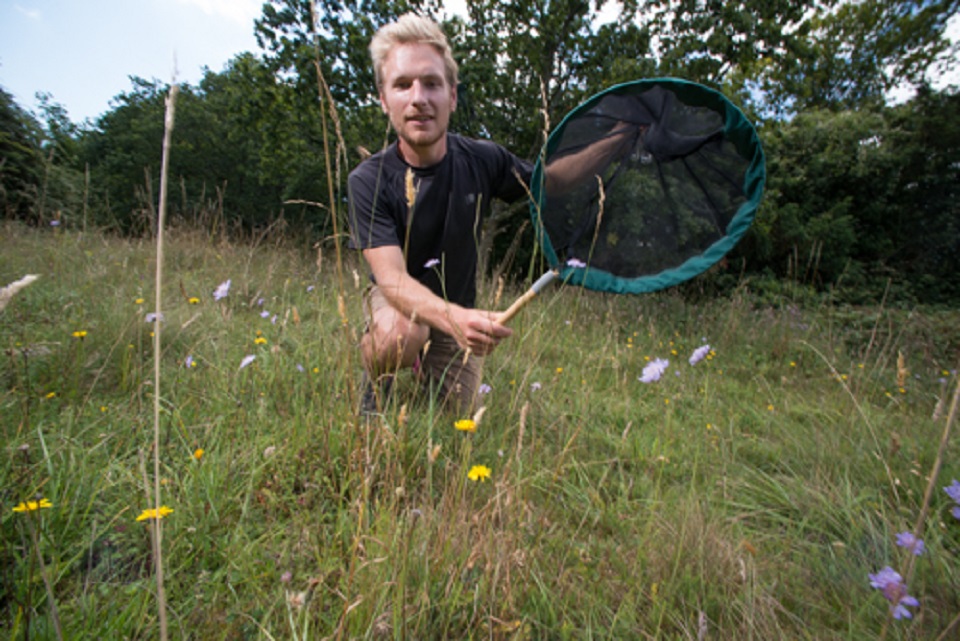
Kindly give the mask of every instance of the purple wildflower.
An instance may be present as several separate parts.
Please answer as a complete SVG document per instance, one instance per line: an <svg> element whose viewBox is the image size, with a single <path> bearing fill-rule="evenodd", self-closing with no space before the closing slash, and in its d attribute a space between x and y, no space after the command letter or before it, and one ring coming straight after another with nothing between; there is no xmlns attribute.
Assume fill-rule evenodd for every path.
<svg viewBox="0 0 960 641"><path fill-rule="evenodd" d="M297 372L303 373L306 371L302 364L298 363L296 365Z"/></svg>
<svg viewBox="0 0 960 641"><path fill-rule="evenodd" d="M306 289L307 292L309 293L314 291L315 287L314 285L309 285Z"/></svg>
<svg viewBox="0 0 960 641"><path fill-rule="evenodd" d="M255 355L246 355L242 360L238 369L242 369L246 367L254 361L256 357Z"/></svg>
<svg viewBox="0 0 960 641"><path fill-rule="evenodd" d="M55 219L50 221L50 226L53 227L57 227L61 224L59 220Z"/></svg>
<svg viewBox="0 0 960 641"><path fill-rule="evenodd" d="M532 393L541 390L542 386L540 382L536 382L532 383L530 388Z"/></svg>
<svg viewBox="0 0 960 641"><path fill-rule="evenodd" d="M953 501L960 504L960 483L957 479L953 479L951 485L947 486L943 488L944 490Z"/></svg>
<svg viewBox="0 0 960 641"><path fill-rule="evenodd" d="M268 310L264 310L260 312L260 317L263 318L267 318L270 316L270 312Z"/></svg>
<svg viewBox="0 0 960 641"><path fill-rule="evenodd" d="M213 297L216 302L224 298L228 295L231 284L231 280L229 279L217 286L213 293Z"/></svg>
<svg viewBox="0 0 960 641"><path fill-rule="evenodd" d="M162 312L150 312L145 315L145 322L148 323L162 322L165 320Z"/></svg>
<svg viewBox="0 0 960 641"><path fill-rule="evenodd" d="M909 530L896 534L896 545L903 547L908 550L916 556L920 556L925 550L924 540L916 538Z"/></svg>
<svg viewBox="0 0 960 641"><path fill-rule="evenodd" d="M957 505L951 509L951 513L956 519L960 520L960 482L953 478L951 485L947 486L943 488L948 495Z"/></svg>
<svg viewBox="0 0 960 641"><path fill-rule="evenodd" d="M576 258L571 258L566 261L566 266L573 268L584 268L588 265L586 263Z"/></svg>
<svg viewBox="0 0 960 641"><path fill-rule="evenodd" d="M645 366L642 375L638 379L640 382L647 383L659 381L661 377L669 365L669 360L657 358Z"/></svg>
<svg viewBox="0 0 960 641"><path fill-rule="evenodd" d="M479 386L478 391L479 395L484 395L488 394L492 391L492 387L488 384L484 383Z"/></svg>
<svg viewBox="0 0 960 641"><path fill-rule="evenodd" d="M194 360L192 356L193 355L189 355L185 358L184 362L184 366L189 369L190 368L194 366Z"/></svg>
<svg viewBox="0 0 960 641"><path fill-rule="evenodd" d="M439 265L440 264L440 260L436 258L431 258L424 264L424 268L429 269L433 268Z"/></svg>
<svg viewBox="0 0 960 641"><path fill-rule="evenodd" d="M709 353L711 349L710 344L705 344L693 351L689 359L689 363L691 366L695 365L706 357Z"/></svg>
<svg viewBox="0 0 960 641"><path fill-rule="evenodd" d="M900 574L888 566L876 574L869 574L870 586L881 590L885 598L890 602L894 619L912 618L912 614L905 606L918 607L919 603L917 599L907 594L907 589Z"/></svg>

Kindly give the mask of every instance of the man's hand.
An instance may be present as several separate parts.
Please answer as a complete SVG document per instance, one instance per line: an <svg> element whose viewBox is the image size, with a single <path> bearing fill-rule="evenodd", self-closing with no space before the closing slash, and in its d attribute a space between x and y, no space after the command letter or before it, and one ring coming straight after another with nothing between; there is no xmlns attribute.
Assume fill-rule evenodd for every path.
<svg viewBox="0 0 960 641"><path fill-rule="evenodd" d="M449 309L449 320L454 329L452 334L462 348L480 356L489 355L499 344L501 340L512 335L512 329L500 323L501 313L484 310L467 309L452 305Z"/></svg>

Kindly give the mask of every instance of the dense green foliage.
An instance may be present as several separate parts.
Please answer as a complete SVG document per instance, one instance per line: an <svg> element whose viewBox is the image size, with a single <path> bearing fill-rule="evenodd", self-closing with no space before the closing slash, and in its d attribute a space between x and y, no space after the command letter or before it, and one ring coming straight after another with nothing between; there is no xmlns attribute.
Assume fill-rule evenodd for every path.
<svg viewBox="0 0 960 641"><path fill-rule="evenodd" d="M458 109L451 126L460 133L497 140L520 155L533 159L543 143L545 130L587 96L613 83L644 77L678 76L718 87L759 123L769 162L768 194L754 230L730 259L737 271L773 285L786 278L844 301L959 303L957 190L960 149L956 124L960 106L956 88L933 92L927 84L956 52L944 35L946 20L960 9L960 0L867 0L856 3L626 1L606 24L597 22L597 4L580 0L493 2L469 0L466 15L445 21L461 66ZM344 229L345 176L366 151L380 148L391 136L378 104L366 46L377 27L410 9L443 16L438 2L269 0L253 27L261 50L236 56L221 72L208 70L197 86L181 85L171 159L171 218L214 232L247 235L278 224L308 233L304 238L327 239ZM76 126L49 96L39 115L28 114L0 93L0 169L3 216L45 224L54 219L69 227L93 226L129 234L151 233L155 220L166 83L133 77L131 89L117 96L110 111L94 122ZM488 225L483 256L518 275L527 264L527 217L518 208L497 207ZM921 90L905 104L885 104L885 92L901 83ZM708 284L721 289L737 279L720 272Z"/></svg>
<svg viewBox="0 0 960 641"><path fill-rule="evenodd" d="M39 188L42 183L43 165L39 143L39 126L33 118L15 103L12 96L0 88L0 211L7 218L27 218L36 202Z"/></svg>

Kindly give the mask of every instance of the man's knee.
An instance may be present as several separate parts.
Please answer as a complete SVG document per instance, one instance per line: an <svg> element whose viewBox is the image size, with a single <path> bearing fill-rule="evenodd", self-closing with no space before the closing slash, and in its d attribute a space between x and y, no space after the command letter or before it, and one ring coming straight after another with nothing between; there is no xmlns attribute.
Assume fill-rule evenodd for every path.
<svg viewBox="0 0 960 641"><path fill-rule="evenodd" d="M375 313L362 340L363 351L369 362L383 368L405 367L412 365L417 355L429 336L429 331L427 327L411 321L395 310L389 309Z"/></svg>

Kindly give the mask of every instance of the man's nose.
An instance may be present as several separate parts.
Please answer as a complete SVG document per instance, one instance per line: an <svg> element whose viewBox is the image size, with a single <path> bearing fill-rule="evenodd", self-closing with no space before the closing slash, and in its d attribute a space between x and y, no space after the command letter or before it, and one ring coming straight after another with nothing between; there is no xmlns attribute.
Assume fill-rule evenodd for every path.
<svg viewBox="0 0 960 641"><path fill-rule="evenodd" d="M420 103L425 102L426 98L426 94L423 87L422 83L418 80L414 80L412 86L411 92L412 96L411 100L415 103Z"/></svg>

